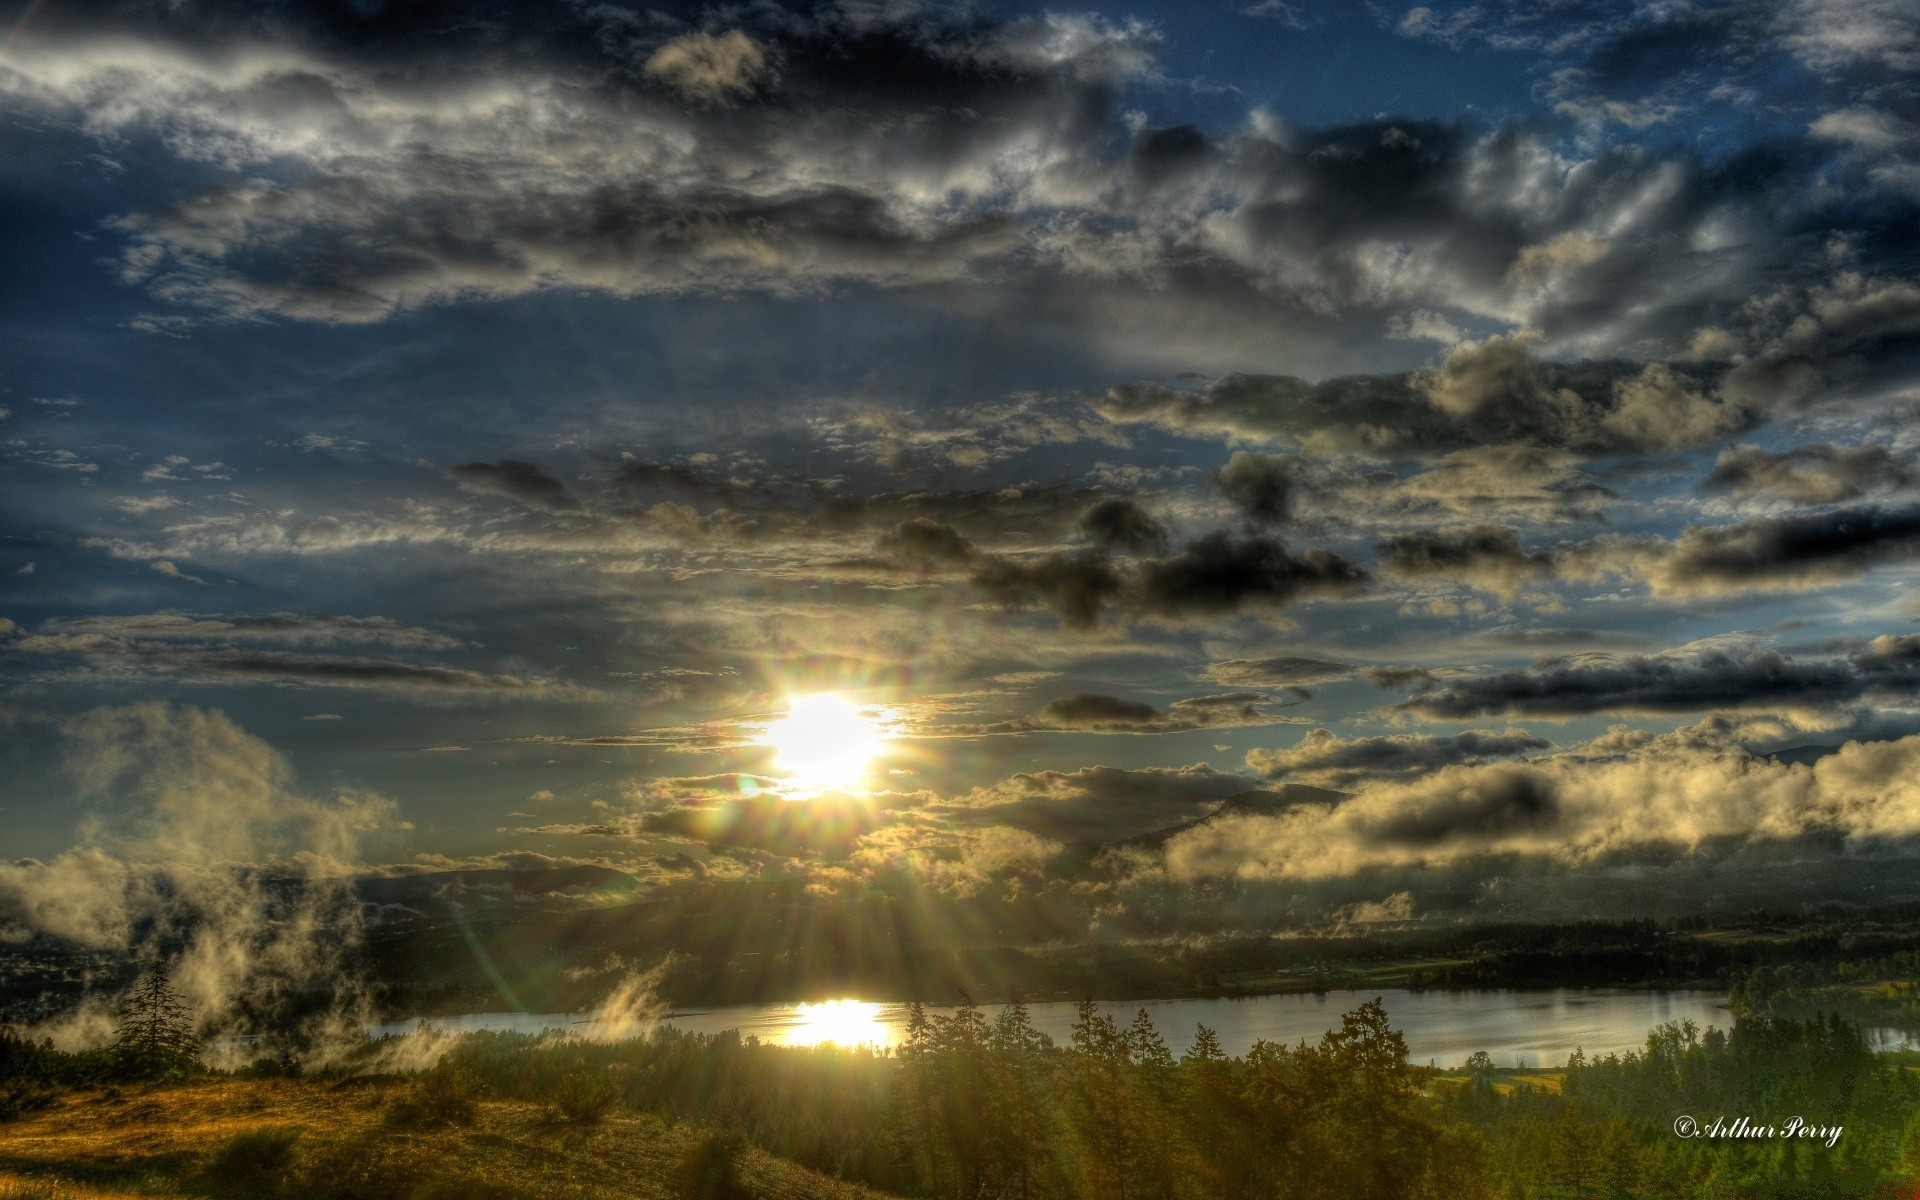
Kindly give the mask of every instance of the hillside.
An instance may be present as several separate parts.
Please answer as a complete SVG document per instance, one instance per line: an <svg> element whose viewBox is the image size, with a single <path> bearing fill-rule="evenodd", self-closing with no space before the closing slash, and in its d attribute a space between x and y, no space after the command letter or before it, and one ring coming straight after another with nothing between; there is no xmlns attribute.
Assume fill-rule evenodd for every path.
<svg viewBox="0 0 1920 1200"><path fill-rule="evenodd" d="M88 1089L65 1094L53 1107L0 1126L0 1200L94 1200L138 1196L202 1196L254 1200L280 1193L307 1200L664 1200L728 1194L688 1182L686 1164L703 1142L703 1129L621 1111L591 1125L560 1122L543 1106L517 1101L482 1101L472 1124L409 1128L395 1119L411 1085L399 1079L341 1080L220 1080L176 1086ZM832 1179L750 1148L740 1158L738 1196L831 1200L878 1198L882 1194ZM232 1146L275 1142L275 1131L297 1131L282 1171L272 1168L272 1150L235 1153Z"/></svg>

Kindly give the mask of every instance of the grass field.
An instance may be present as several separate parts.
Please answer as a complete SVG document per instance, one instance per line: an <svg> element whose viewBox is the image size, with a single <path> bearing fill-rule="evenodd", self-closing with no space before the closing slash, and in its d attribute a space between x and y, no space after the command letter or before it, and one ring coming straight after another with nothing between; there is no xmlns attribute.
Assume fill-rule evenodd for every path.
<svg viewBox="0 0 1920 1200"><path fill-rule="evenodd" d="M102 1200L132 1196L297 1197L304 1200L597 1200L601 1198L792 1197L801 1200L855 1200L879 1195L752 1149L740 1151L736 1179L725 1183L690 1166L699 1156L708 1131L629 1113L613 1113L594 1123L564 1123L542 1107L520 1102L478 1101L470 1124L406 1125L396 1119L411 1086L406 1081L353 1079L340 1081L258 1080L79 1091L65 1095L52 1107L0 1127L0 1200Z"/></svg>

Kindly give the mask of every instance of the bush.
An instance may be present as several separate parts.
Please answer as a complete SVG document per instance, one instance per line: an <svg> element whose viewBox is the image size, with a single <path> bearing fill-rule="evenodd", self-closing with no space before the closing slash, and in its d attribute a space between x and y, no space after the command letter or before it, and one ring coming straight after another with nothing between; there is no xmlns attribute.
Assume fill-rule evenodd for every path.
<svg viewBox="0 0 1920 1200"><path fill-rule="evenodd" d="M14 1120L51 1105L56 1094L53 1089L30 1082L16 1079L0 1083L0 1122Z"/></svg>
<svg viewBox="0 0 1920 1200"><path fill-rule="evenodd" d="M301 1167L299 1193L303 1200L394 1200L410 1196L427 1173L426 1164L404 1152L394 1139L366 1135L335 1143L306 1158Z"/></svg>
<svg viewBox="0 0 1920 1200"><path fill-rule="evenodd" d="M234 1073L235 1078L250 1079L289 1079L302 1077L305 1072L302 1064L298 1057L288 1051L282 1051L256 1059Z"/></svg>
<svg viewBox="0 0 1920 1200"><path fill-rule="evenodd" d="M302 1131L296 1128L262 1128L237 1135L226 1142L205 1166L204 1176L217 1194L251 1198L275 1196L284 1191L295 1161L296 1146Z"/></svg>
<svg viewBox="0 0 1920 1200"><path fill-rule="evenodd" d="M620 1101L621 1092L611 1079L585 1072L576 1072L566 1076L555 1089L551 1097L552 1106L558 1118L570 1122L585 1124L597 1123L606 1117Z"/></svg>
<svg viewBox="0 0 1920 1200"><path fill-rule="evenodd" d="M738 1200L748 1195L740 1176L740 1165L745 1149L744 1139L738 1132L711 1132L698 1139L683 1158L679 1174L678 1196L685 1200Z"/></svg>
<svg viewBox="0 0 1920 1200"><path fill-rule="evenodd" d="M477 1105L482 1089L481 1084L467 1071L444 1062L420 1075L408 1092L395 1102L391 1117L396 1124L418 1126L472 1125L477 1117Z"/></svg>

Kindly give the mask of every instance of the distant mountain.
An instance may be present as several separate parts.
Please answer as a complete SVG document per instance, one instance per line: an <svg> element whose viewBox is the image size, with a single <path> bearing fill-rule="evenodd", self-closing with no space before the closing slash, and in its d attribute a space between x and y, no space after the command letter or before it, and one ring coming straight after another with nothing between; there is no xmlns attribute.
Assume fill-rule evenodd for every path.
<svg viewBox="0 0 1920 1200"><path fill-rule="evenodd" d="M471 869L397 876L368 876L355 880L355 893L364 903L415 908L449 900L463 903L517 901L546 898L564 894L630 895L638 890L637 880L622 871L594 865L574 865L552 867Z"/></svg>

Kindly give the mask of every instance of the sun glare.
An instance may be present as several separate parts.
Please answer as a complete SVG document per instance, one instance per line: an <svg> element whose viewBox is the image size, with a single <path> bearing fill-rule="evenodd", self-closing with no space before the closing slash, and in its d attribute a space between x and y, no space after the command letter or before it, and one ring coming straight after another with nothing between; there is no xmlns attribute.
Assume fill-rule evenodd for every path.
<svg viewBox="0 0 1920 1200"><path fill-rule="evenodd" d="M830 693L791 698L787 714L767 726L762 742L776 751L774 767L788 774L797 788L814 792L853 787L863 780L874 757L888 741L884 726L845 698Z"/></svg>
<svg viewBox="0 0 1920 1200"><path fill-rule="evenodd" d="M878 1004L849 999L797 1004L797 1023L785 1034L784 1043L794 1046L815 1046L829 1043L848 1048L863 1046L885 1046L891 1041L889 1028L879 1019L881 1010Z"/></svg>

